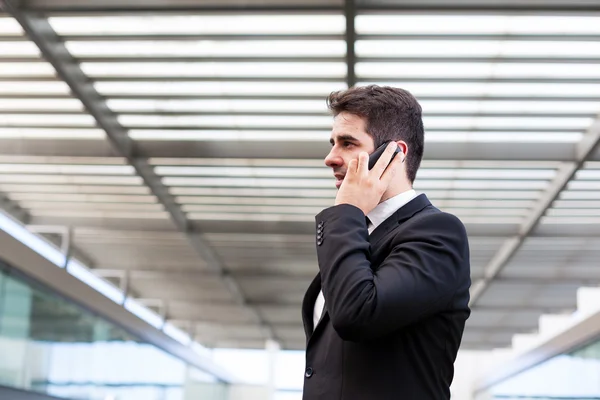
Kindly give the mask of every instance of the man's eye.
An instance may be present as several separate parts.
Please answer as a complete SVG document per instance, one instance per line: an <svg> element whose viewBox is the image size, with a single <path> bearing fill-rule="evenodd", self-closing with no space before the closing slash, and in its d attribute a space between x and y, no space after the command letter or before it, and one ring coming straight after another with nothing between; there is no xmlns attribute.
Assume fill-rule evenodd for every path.
<svg viewBox="0 0 600 400"><path fill-rule="evenodd" d="M344 142L343 145L344 147L348 147L353 146L353 143L349 142Z"/></svg>

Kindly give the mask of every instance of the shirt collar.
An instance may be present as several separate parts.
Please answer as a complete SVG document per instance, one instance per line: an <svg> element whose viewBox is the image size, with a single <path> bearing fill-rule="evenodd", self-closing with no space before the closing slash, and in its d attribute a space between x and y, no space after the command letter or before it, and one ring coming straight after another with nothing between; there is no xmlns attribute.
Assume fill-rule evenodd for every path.
<svg viewBox="0 0 600 400"><path fill-rule="evenodd" d="M374 230L382 223L399 209L417 196L416 190L410 189L391 198L377 205L367 216L371 222L372 227L371 227L370 231Z"/></svg>

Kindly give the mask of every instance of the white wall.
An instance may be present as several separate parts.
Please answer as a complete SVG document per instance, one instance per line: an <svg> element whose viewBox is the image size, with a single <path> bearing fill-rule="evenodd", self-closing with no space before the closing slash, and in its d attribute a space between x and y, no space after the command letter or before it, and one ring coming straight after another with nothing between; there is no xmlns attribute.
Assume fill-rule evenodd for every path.
<svg viewBox="0 0 600 400"><path fill-rule="evenodd" d="M478 380L495 366L510 357L510 352L502 350L488 351L460 350L455 363L455 371L453 383L451 387L451 398L458 400L475 400L473 393L474 387Z"/></svg>

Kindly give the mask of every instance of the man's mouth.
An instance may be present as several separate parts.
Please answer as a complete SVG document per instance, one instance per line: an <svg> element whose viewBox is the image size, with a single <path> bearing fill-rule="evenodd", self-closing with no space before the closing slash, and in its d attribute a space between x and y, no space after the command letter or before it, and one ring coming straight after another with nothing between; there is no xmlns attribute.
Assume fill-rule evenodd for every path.
<svg viewBox="0 0 600 400"><path fill-rule="evenodd" d="M335 174L337 175L334 175L336 180L335 184L338 189L339 189L343 181L345 176L343 175Z"/></svg>

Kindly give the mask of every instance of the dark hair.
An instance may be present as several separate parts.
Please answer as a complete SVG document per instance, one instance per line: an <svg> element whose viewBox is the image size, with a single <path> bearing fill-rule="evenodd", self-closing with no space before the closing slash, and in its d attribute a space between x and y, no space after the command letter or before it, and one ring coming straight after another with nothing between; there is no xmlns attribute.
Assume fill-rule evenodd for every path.
<svg viewBox="0 0 600 400"><path fill-rule="evenodd" d="M374 140L375 148L386 142L402 140L408 144L408 153L406 157L406 164L407 176L411 183L415 180L424 152L424 131L421 106L413 95L404 89L383 86L371 85L364 87L356 87L331 93L327 99L327 105L335 117L344 111L366 119L366 131Z"/></svg>

